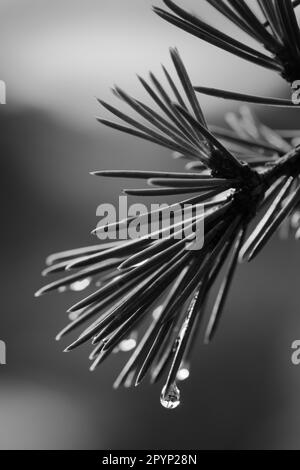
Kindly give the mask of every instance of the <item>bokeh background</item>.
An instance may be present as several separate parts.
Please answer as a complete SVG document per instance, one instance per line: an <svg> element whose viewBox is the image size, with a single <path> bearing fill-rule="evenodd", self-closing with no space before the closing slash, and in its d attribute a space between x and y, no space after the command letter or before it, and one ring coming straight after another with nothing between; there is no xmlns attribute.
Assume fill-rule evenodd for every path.
<svg viewBox="0 0 300 470"><path fill-rule="evenodd" d="M171 66L168 51L169 46L178 46L195 84L277 96L289 96L289 91L278 76L233 57L177 30L154 15L151 10L151 3L160 4L160 0L51 0L0 0L0 78L7 83L7 104L0 107L1 169L1 293L0 338L7 342L7 366L0 366L0 449L300 449L300 369L291 364L291 343L300 338L299 249L294 240L282 242L274 238L262 255L249 266L240 266L218 336L210 347L202 346L200 337L195 353L191 379L182 386L182 406L174 412L164 410L159 403L160 387L150 387L146 384L137 390L114 392L111 385L126 357L115 355L93 374L88 371L87 351L83 348L71 354L61 353L67 343L55 343L54 336L67 322L65 310L74 300L75 294L52 295L34 300L34 291L43 284L40 274L45 258L49 253L95 242L89 234L96 223L96 207L102 202L115 202L121 190L118 182L100 180L89 175L89 171L102 168L179 169L167 151L101 127L95 120L96 115L107 115L97 106L96 95L108 100L111 85L117 83L136 96L144 96L134 74L146 75L150 69L160 74L160 63ZM256 108L258 115L268 124L278 128L299 126L299 112ZM206 98L200 100L211 123L222 123L224 112L237 108L237 104ZM207 18L214 20L226 31L237 32L202 1L191 0L184 3Z"/></svg>

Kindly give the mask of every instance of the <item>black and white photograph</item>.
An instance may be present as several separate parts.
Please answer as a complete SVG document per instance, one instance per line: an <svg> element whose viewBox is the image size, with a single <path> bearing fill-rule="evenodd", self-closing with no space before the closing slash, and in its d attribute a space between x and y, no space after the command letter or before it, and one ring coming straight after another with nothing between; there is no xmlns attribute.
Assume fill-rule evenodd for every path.
<svg viewBox="0 0 300 470"><path fill-rule="evenodd" d="M300 237L300 0L0 0L0 131L2 146L2 257L0 332L0 451L90 451L95 465L120 465L131 469L142 465L200 465L202 451L257 451L300 450L300 297L299 293Z"/></svg>

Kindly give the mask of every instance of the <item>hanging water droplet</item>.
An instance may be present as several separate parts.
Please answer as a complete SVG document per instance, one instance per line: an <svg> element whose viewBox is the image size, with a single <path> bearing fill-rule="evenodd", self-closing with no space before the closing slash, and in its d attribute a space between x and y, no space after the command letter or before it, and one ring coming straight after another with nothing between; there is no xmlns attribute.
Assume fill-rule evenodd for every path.
<svg viewBox="0 0 300 470"><path fill-rule="evenodd" d="M161 393L160 401L162 406L167 409L173 409L177 408L180 404L180 391L177 386L174 382L167 390L167 386L164 386Z"/></svg>
<svg viewBox="0 0 300 470"><path fill-rule="evenodd" d="M70 285L70 290L75 291L81 291L85 289L89 286L91 282L91 278L88 278L78 281L75 282Z"/></svg>

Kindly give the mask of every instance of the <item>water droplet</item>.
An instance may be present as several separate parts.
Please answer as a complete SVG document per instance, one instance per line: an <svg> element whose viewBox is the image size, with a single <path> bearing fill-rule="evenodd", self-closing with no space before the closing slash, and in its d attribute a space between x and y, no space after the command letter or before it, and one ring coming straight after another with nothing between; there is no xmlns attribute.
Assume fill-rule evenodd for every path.
<svg viewBox="0 0 300 470"><path fill-rule="evenodd" d="M162 406L167 409L173 409L177 408L180 404L180 391L177 386L174 382L167 390L167 386L164 386L161 393L160 401Z"/></svg>
<svg viewBox="0 0 300 470"><path fill-rule="evenodd" d="M85 289L89 286L91 282L91 278L88 278L78 281L75 282L70 285L70 290L75 291L81 291Z"/></svg>

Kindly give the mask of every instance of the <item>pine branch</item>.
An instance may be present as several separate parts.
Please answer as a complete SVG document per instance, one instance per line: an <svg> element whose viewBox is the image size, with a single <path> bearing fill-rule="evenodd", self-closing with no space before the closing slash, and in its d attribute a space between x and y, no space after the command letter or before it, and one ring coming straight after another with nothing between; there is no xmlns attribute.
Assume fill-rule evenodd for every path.
<svg viewBox="0 0 300 470"><path fill-rule="evenodd" d="M163 66L163 82L151 72L147 81L139 76L139 82L153 102L150 106L134 98L117 85L112 93L129 111L99 100L102 107L121 122L115 122L101 117L98 121L109 127L159 145L174 152L173 156L185 162L185 171L179 172L127 170L99 170L91 173L98 177L128 178L145 181L149 188L124 189L124 193L139 196L173 195L180 200L169 207L177 216L188 203L193 210L187 220L170 219L168 227L152 228L151 216L164 217L167 208L161 208L98 227L93 231L94 235L127 229L131 223L145 225L148 230L146 235L130 240L120 240L62 252L48 257L44 276L62 273L62 277L41 288L35 296L55 291L61 292L96 287L68 310L70 322L57 336L58 341L76 330L78 336L64 351L71 351L87 343L92 344L90 369L94 371L113 351L135 349L113 387L139 385L148 375L152 384L165 376L166 380L162 391L161 402L165 408L175 409L181 401L178 382L189 375L190 360L197 336L203 324L205 309L224 268L225 272L206 328L205 342L209 342L215 335L239 261L254 259L284 221L295 233L296 239L300 239L300 147L293 147L292 139L298 136L296 131L277 132L262 124L250 110L243 105L239 114L229 113L226 118L231 129L208 125L195 91L217 97L278 106L291 106L290 101L244 95L201 87L194 88L177 49L171 49L171 58L175 71L174 75ZM163 0L172 13L155 7L155 12L169 22L190 33L250 61L281 73L290 82L299 71L300 37L294 10L300 2L272 0L258 2L265 21L261 21L244 0L206 0L216 9L265 47L266 55L228 36L181 8L171 0ZM199 223L205 226L204 245L199 251L191 249L196 243L190 234L199 235ZM138 332L145 323L147 328L138 343ZM249 222L255 222L255 229L247 236ZM180 199L181 194L191 194L187 199Z"/></svg>
<svg viewBox="0 0 300 470"><path fill-rule="evenodd" d="M290 84L300 78L300 31L295 12L295 8L300 5L298 1L286 0L274 0L270 1L260 0L256 3L264 20L262 22L257 11L253 9L253 5L246 0L205 0L214 8L260 45L264 47L266 53L262 53L257 49L250 47L245 43L223 33L218 29L212 26L198 16L189 12L171 0L162 0L168 10L154 6L154 12L166 21L187 32L211 44L250 62L277 72Z"/></svg>

